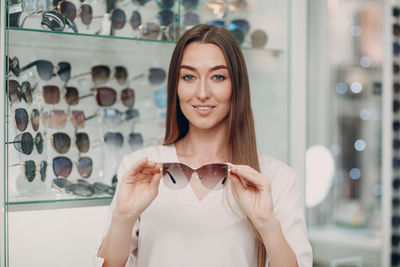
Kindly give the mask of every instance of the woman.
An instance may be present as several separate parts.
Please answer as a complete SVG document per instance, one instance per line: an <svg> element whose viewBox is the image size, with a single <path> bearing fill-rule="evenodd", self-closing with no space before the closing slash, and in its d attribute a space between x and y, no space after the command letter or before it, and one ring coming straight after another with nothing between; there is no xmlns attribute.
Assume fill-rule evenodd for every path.
<svg viewBox="0 0 400 267"><path fill-rule="evenodd" d="M248 75L243 55L239 46L232 35L224 28L206 25L198 25L185 33L179 40L173 53L169 69L168 88L167 126L164 145L144 149L125 156L120 166L118 191L111 206L112 213L107 231L96 259L98 266L119 266L162 267L177 266L228 267L265 266L267 257L271 267L312 266L311 249L307 239L299 184L295 173L282 162L257 153L253 119L251 108ZM206 181L195 172L186 176L189 181L185 188L177 190L169 189L167 179L177 182L162 169L168 166L162 162L178 162L197 168L209 163L229 163L228 183L219 181L219 185L228 184L221 190L212 190L203 186Z"/></svg>

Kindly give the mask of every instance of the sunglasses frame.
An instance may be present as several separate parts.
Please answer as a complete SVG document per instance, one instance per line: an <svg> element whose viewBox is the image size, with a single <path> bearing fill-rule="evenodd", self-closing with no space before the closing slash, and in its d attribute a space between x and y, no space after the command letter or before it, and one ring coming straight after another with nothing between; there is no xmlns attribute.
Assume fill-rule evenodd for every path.
<svg viewBox="0 0 400 267"><path fill-rule="evenodd" d="M29 182L33 182L37 174L38 175L40 176L40 179L43 183L46 179L47 173L47 169L48 165L46 161L44 161L44 160L37 164L32 160L28 160L21 163L14 164L9 166L9 167L20 166L22 165L24 168L24 175L25 179ZM27 162L33 162L34 165L35 167L34 175L31 181L27 176L26 166ZM44 171L42 170L44 167ZM44 178L43 176L44 173Z"/></svg>

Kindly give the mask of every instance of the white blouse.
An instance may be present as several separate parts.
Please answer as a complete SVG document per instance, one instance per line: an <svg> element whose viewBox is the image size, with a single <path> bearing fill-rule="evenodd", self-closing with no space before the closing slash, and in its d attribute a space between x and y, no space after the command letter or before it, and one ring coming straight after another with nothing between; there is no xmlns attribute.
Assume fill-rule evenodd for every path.
<svg viewBox="0 0 400 267"><path fill-rule="evenodd" d="M150 205L141 215L133 230L129 256L126 267L257 267L256 238L246 217L239 209L234 199L229 182L222 190L210 191L200 202L190 185L178 190L172 190L166 187L161 179L158 195ZM261 173L270 178L271 182L274 211L281 224L283 234L296 255L299 267L312 267L312 250L308 241L298 178L293 170L282 162L264 155L259 155ZM149 147L125 156L118 170L118 180L121 181L122 176L129 167L137 161L147 156L151 160L157 162L179 162L176 150L174 145ZM116 205L115 195L110 208L107 225L103 236L105 236L111 221L111 214ZM94 266L102 266L104 259L94 255Z"/></svg>

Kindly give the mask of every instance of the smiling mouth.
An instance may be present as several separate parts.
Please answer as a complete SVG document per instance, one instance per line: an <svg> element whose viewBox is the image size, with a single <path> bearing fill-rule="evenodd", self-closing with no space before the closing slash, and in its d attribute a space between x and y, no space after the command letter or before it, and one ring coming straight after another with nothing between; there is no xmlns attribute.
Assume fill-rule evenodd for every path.
<svg viewBox="0 0 400 267"><path fill-rule="evenodd" d="M215 106L192 106L196 109L203 110L209 110L215 108Z"/></svg>

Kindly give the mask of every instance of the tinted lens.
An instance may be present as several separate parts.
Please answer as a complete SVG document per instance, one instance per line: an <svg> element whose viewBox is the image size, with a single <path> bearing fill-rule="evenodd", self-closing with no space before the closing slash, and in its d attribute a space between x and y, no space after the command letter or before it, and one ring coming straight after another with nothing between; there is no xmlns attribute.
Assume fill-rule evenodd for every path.
<svg viewBox="0 0 400 267"><path fill-rule="evenodd" d="M53 69L54 69L53 65L50 61L44 60L39 60L36 62L37 70L38 74L41 79L46 81L50 80L53 76Z"/></svg>
<svg viewBox="0 0 400 267"><path fill-rule="evenodd" d="M60 62L57 67L57 73L62 81L68 81L70 79L71 73L71 67L70 63L66 62Z"/></svg>
<svg viewBox="0 0 400 267"><path fill-rule="evenodd" d="M137 11L133 11L130 19L130 23L133 29L136 30L137 30L142 23L141 16L139 12Z"/></svg>
<svg viewBox="0 0 400 267"><path fill-rule="evenodd" d="M13 75L19 76L20 72L20 68L19 61L17 57L12 57L14 58L9 58L9 71L10 71L15 74Z"/></svg>
<svg viewBox="0 0 400 267"><path fill-rule="evenodd" d="M396 23L394 24L393 25L393 35L398 36L400 35L400 24Z"/></svg>
<svg viewBox="0 0 400 267"><path fill-rule="evenodd" d="M107 126L112 127L118 126L122 121L123 117L123 113L116 109L112 108L106 108L102 109L102 115L103 121Z"/></svg>
<svg viewBox="0 0 400 267"><path fill-rule="evenodd" d="M96 89L96 99L99 106L109 106L113 105L116 101L117 94L115 90L111 88L107 87L101 87Z"/></svg>
<svg viewBox="0 0 400 267"><path fill-rule="evenodd" d="M180 189L186 186L188 183L193 173L192 169L183 164L177 163L164 163L163 166L163 181L166 186L171 189Z"/></svg>
<svg viewBox="0 0 400 267"><path fill-rule="evenodd" d="M40 155L43 151L43 138L41 133L39 132L38 132L35 137L34 142L38 152Z"/></svg>
<svg viewBox="0 0 400 267"><path fill-rule="evenodd" d="M167 104L167 98L168 94L166 89L160 89L156 91L155 92L153 97L154 101L154 102L158 108L166 108Z"/></svg>
<svg viewBox="0 0 400 267"><path fill-rule="evenodd" d="M79 93L77 89L78 88L72 87L67 87L65 88L66 92L64 97L67 104L72 105L77 105L79 102Z"/></svg>
<svg viewBox="0 0 400 267"><path fill-rule="evenodd" d="M116 66L115 69L115 79L116 79L118 83L122 85L126 83L128 77L128 73L126 68L122 66Z"/></svg>
<svg viewBox="0 0 400 267"><path fill-rule="evenodd" d="M46 161L42 161L40 165L40 177L41 181L45 181L47 172L47 163Z"/></svg>
<svg viewBox="0 0 400 267"><path fill-rule="evenodd" d="M203 185L207 188L212 190L216 190L220 189L227 183L228 175L228 166L225 164L208 164L204 166L203 166L196 171Z"/></svg>
<svg viewBox="0 0 400 267"><path fill-rule="evenodd" d="M63 154L67 153L69 150L71 144L71 140L70 138L67 134L63 133L56 133L52 135L52 143L53 147L58 153Z"/></svg>
<svg viewBox="0 0 400 267"><path fill-rule="evenodd" d="M78 169L79 173L83 178L87 178L91 175L92 171L92 159L88 157L80 157L78 161Z"/></svg>
<svg viewBox="0 0 400 267"><path fill-rule="evenodd" d="M64 188L68 185L71 185L72 183L66 179L62 178L54 178L53 181L54 184L60 188Z"/></svg>
<svg viewBox="0 0 400 267"><path fill-rule="evenodd" d="M188 12L184 14L183 21L183 26L185 27L189 27L194 26L200 23L199 15L196 13L192 12Z"/></svg>
<svg viewBox="0 0 400 267"><path fill-rule="evenodd" d="M157 39L160 34L161 30L160 25L155 23L149 22L140 26L139 29L142 36L142 37L150 39Z"/></svg>
<svg viewBox="0 0 400 267"><path fill-rule="evenodd" d="M185 9L192 9L196 8L198 4L198 0L182 0L182 4Z"/></svg>
<svg viewBox="0 0 400 267"><path fill-rule="evenodd" d="M18 151L24 154L29 155L31 154L33 150L34 142L33 138L31 134L27 132L23 133L22 133L16 136L14 140L14 146L16 149Z"/></svg>
<svg viewBox="0 0 400 267"><path fill-rule="evenodd" d="M225 27L225 22L222 20L212 20L207 22L209 23L207 24L212 25L225 28L226 26Z"/></svg>
<svg viewBox="0 0 400 267"><path fill-rule="evenodd" d="M135 94L133 89L128 88L121 90L121 100L124 105L129 108L133 107L135 100Z"/></svg>
<svg viewBox="0 0 400 267"><path fill-rule="evenodd" d="M29 82L25 81L21 83L21 98L22 98L28 103L32 103L32 91L31 84Z"/></svg>
<svg viewBox="0 0 400 267"><path fill-rule="evenodd" d="M136 5L142 6L146 4L146 3L150 1L151 0L132 0L132 3Z"/></svg>
<svg viewBox="0 0 400 267"><path fill-rule="evenodd" d="M50 104L56 104L59 102L60 98L60 91L58 87L56 86L48 85L43 87L43 95L45 103Z"/></svg>
<svg viewBox="0 0 400 267"><path fill-rule="evenodd" d="M50 29L56 31L63 31L63 30L65 27L65 20L63 16L56 11L52 10L51 11L47 11L43 13L41 24L48 27Z"/></svg>
<svg viewBox="0 0 400 267"><path fill-rule="evenodd" d="M396 57L400 52L400 45L396 42L394 42L392 48L393 46L393 53Z"/></svg>
<svg viewBox="0 0 400 267"><path fill-rule="evenodd" d="M85 153L88 152L90 145L89 138L87 134L85 133L77 133L76 135L76 139L75 143L78 149L81 153Z"/></svg>
<svg viewBox="0 0 400 267"><path fill-rule="evenodd" d="M19 108L15 110L15 119L16 125L18 129L18 130L23 131L27 128L28 122L28 114L26 110L22 108Z"/></svg>
<svg viewBox="0 0 400 267"><path fill-rule="evenodd" d="M143 147L143 139L141 133L131 133L130 132L128 141L130 146L133 152Z"/></svg>
<svg viewBox="0 0 400 267"><path fill-rule="evenodd" d="M71 2L67 1L61 1L58 6L59 12L63 15L70 19L70 20L74 20L76 16L76 9L75 5Z"/></svg>
<svg viewBox="0 0 400 267"><path fill-rule="evenodd" d="M85 124L85 116L83 111L77 110L73 110L71 113L71 121L73 125L77 128L84 128Z"/></svg>
<svg viewBox="0 0 400 267"><path fill-rule="evenodd" d="M110 195L113 195L115 193L115 189L110 186L103 183L97 182L96 181L93 185L96 189L102 192L106 193Z"/></svg>
<svg viewBox="0 0 400 267"><path fill-rule="evenodd" d="M255 30L251 35L251 42L253 47L258 48L262 48L266 45L267 41L268 38L266 33L262 30Z"/></svg>
<svg viewBox="0 0 400 267"><path fill-rule="evenodd" d="M244 42L244 39L245 37L242 31L237 29L233 30L230 31L230 32L234 37L240 45Z"/></svg>
<svg viewBox="0 0 400 267"><path fill-rule="evenodd" d="M91 23L93 17L93 13L92 8L91 6L87 4L82 4L80 8L80 14L81 20L83 24L88 25Z"/></svg>
<svg viewBox="0 0 400 267"><path fill-rule="evenodd" d="M96 66L92 67L91 72L93 82L97 85L99 85L103 84L108 81L108 80L110 76L110 68L107 66L101 65Z"/></svg>
<svg viewBox="0 0 400 267"><path fill-rule="evenodd" d="M94 194L94 189L89 185L83 184L81 183L73 184L72 183L65 186L65 189L71 192L76 195L86 197L90 196Z"/></svg>
<svg viewBox="0 0 400 267"><path fill-rule="evenodd" d="M34 180L36 173L36 165L34 161L32 160L28 160L27 162L26 160L24 164L25 168L25 175L28 181L31 182Z"/></svg>
<svg viewBox="0 0 400 267"><path fill-rule="evenodd" d="M130 109L125 111L125 120L130 120L135 119L139 120L140 115L138 110L136 109Z"/></svg>
<svg viewBox="0 0 400 267"><path fill-rule="evenodd" d="M111 23L113 28L116 29L121 29L124 27L126 20L126 16L123 10L119 9L114 9L111 14Z"/></svg>
<svg viewBox="0 0 400 267"><path fill-rule="evenodd" d="M241 19L235 19L237 20L232 20L229 24L228 29L231 31L236 30L240 30L243 34L244 35L248 34L249 30L250 30L250 26L247 20Z"/></svg>
<svg viewBox="0 0 400 267"><path fill-rule="evenodd" d="M175 17L173 12L169 10L161 10L160 12L159 10L157 17L159 21L159 23L163 26L167 26L173 23Z"/></svg>
<svg viewBox="0 0 400 267"><path fill-rule="evenodd" d="M67 114L62 110L50 110L52 111L47 111L43 113L42 114L42 121L44 125L48 128L57 129L61 129L65 126L67 118Z"/></svg>
<svg viewBox="0 0 400 267"><path fill-rule="evenodd" d="M38 110L37 109L33 109L31 112L31 117L30 115L31 123L32 127L34 131L37 131L39 129L40 121L40 115Z"/></svg>
<svg viewBox="0 0 400 267"><path fill-rule="evenodd" d="M15 80L9 80L8 85L8 95L10 102L15 103L19 103L21 99L21 96L19 90L19 83Z"/></svg>
<svg viewBox="0 0 400 267"><path fill-rule="evenodd" d="M122 147L123 143L123 137L121 133L119 133L107 132L104 136L104 140L107 145L112 146L118 148Z"/></svg>
<svg viewBox="0 0 400 267"><path fill-rule="evenodd" d="M149 80L150 84L154 85L158 85L163 83L164 82L166 77L166 73L163 69L159 68L150 68L149 71Z"/></svg>
<svg viewBox="0 0 400 267"><path fill-rule="evenodd" d="M157 5L158 4L160 8L165 9L170 9L174 6L174 2L176 1L172 0L156 0Z"/></svg>
<svg viewBox="0 0 400 267"><path fill-rule="evenodd" d="M65 178L69 176L72 170L72 163L70 159L65 157L55 157L53 160L53 169L54 173L56 176L61 178Z"/></svg>

